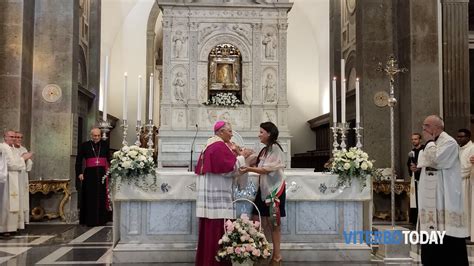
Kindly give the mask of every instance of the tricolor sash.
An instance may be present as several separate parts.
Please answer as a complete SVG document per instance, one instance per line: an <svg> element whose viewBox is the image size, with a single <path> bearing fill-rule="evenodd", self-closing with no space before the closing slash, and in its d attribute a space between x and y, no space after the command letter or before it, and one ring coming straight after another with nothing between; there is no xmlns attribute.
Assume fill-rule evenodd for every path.
<svg viewBox="0 0 474 266"><path fill-rule="evenodd" d="M281 224L281 220L280 207L279 209L280 204L280 200L279 198L285 190L285 182L283 181L280 185L280 186L275 189L266 197L265 202L270 208L270 214L271 214L270 218L274 226L280 226Z"/></svg>

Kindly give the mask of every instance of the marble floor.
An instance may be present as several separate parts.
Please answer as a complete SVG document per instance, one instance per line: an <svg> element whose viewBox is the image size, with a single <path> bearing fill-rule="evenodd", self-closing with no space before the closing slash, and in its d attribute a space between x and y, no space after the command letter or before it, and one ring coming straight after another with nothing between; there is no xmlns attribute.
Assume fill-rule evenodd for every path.
<svg viewBox="0 0 474 266"><path fill-rule="evenodd" d="M111 251L112 239L112 226L109 225L105 226L91 228L78 225L54 224L49 223L43 224L35 224L28 225L26 229L9 238L0 238L0 266L27 265L121 265L112 263L112 255ZM373 256L371 260L363 263L342 263L328 262L308 263L284 262L284 266L303 265L336 265L340 266L345 265L383 265L381 257ZM411 254L415 262L413 265L420 265L420 258L417 253L416 248L413 248ZM468 245L469 256L469 260L474 266L474 245ZM150 265L163 265L186 266L194 264L167 264L147 264Z"/></svg>

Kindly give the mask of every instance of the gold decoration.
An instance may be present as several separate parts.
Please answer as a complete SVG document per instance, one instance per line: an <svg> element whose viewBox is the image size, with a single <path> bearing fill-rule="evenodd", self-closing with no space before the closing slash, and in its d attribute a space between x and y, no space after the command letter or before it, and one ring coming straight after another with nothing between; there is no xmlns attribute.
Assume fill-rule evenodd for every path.
<svg viewBox="0 0 474 266"><path fill-rule="evenodd" d="M389 195L391 191L391 181L389 180L384 180L382 181L374 181L373 184L373 190L374 192L379 194L381 193ZM395 192L398 196L404 192L408 194L410 193L410 182L408 181L397 182L399 181L395 182Z"/></svg>
<svg viewBox="0 0 474 266"><path fill-rule="evenodd" d="M374 95L374 99L373 99L376 106L380 107L384 107L388 105L388 101L389 97L388 93L384 91L379 91Z"/></svg>
<svg viewBox="0 0 474 266"><path fill-rule="evenodd" d="M67 201L70 199L71 195L69 189L69 179L51 179L49 180L33 180L29 181L29 190L30 194L34 194L40 192L45 195L46 195L52 192L57 193L62 192L64 195L62 199L59 204L57 213L47 213L43 215L49 219L52 219L60 217L62 221L65 221L64 207ZM31 211L35 210L35 208Z"/></svg>

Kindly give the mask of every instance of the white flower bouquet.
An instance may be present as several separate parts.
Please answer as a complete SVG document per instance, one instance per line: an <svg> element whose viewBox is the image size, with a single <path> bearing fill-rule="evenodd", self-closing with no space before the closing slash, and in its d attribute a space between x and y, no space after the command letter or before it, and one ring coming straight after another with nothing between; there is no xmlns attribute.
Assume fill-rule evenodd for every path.
<svg viewBox="0 0 474 266"><path fill-rule="evenodd" d="M338 185L342 186L346 184L350 185L353 178L358 179L363 189L366 185L366 179L372 176L376 171L373 166L374 160L369 160L368 154L360 149L355 147L353 147L348 150L337 150L333 151L333 161L330 170L333 173L338 175Z"/></svg>
<svg viewBox="0 0 474 266"><path fill-rule="evenodd" d="M219 241L219 249L216 258L217 261L226 260L242 263L249 260L254 261L268 258L271 254L271 249L269 244L261 230L260 222L256 221L251 221L247 215L242 213L241 217L233 221L227 220L225 224L225 232L223 236Z"/></svg>
<svg viewBox="0 0 474 266"><path fill-rule="evenodd" d="M145 189L147 189L147 185L144 176L150 175L154 176L155 170L155 164L151 152L147 149L132 145L134 146L123 146L120 150L115 152L109 168L106 175L110 176L109 187L114 188L117 184L120 188L121 183L125 181L129 184L134 184L138 187Z"/></svg>
<svg viewBox="0 0 474 266"><path fill-rule="evenodd" d="M240 104L242 103L237 97L234 93L228 92L223 92L213 95L208 101L203 104L207 105L211 105L222 106L235 107Z"/></svg>

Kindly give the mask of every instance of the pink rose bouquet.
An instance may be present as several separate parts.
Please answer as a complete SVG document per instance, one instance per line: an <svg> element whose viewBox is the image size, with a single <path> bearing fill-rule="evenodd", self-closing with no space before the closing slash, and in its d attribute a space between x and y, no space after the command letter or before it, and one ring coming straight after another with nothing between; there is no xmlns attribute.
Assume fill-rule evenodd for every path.
<svg viewBox="0 0 474 266"><path fill-rule="evenodd" d="M262 231L261 232L260 222L256 221L251 221L247 215L242 213L241 218L236 219L235 221L227 220L225 224L225 233L219 241L219 249L216 258L217 261L226 260L242 263L249 260L256 261L270 257L271 253L271 248Z"/></svg>

